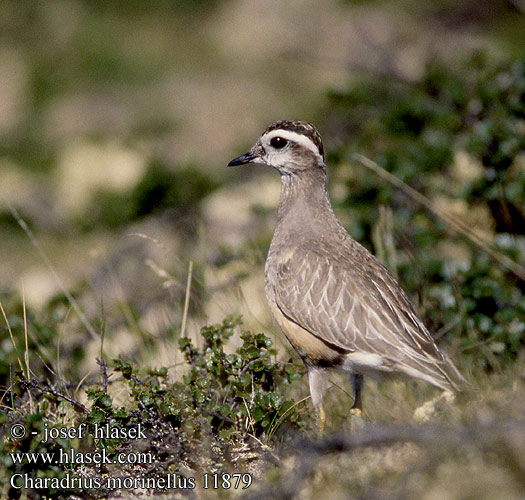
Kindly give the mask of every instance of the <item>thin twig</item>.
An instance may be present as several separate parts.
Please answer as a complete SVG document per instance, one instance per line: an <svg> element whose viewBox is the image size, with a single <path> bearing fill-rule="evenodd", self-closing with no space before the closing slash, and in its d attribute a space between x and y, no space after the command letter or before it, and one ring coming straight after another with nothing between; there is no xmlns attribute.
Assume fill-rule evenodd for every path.
<svg viewBox="0 0 525 500"><path fill-rule="evenodd" d="M76 385L73 391L74 394L77 394L81 386L90 374L92 372L88 372L82 378Z"/></svg>
<svg viewBox="0 0 525 500"><path fill-rule="evenodd" d="M186 327L190 295L191 285L193 265L193 261L190 261L189 264L188 274L186 287L185 298L181 327L180 338L184 337Z"/></svg>
<svg viewBox="0 0 525 500"><path fill-rule="evenodd" d="M25 298L25 292L24 288L22 289L23 307L24 326L25 346L25 353L26 375L27 379L31 381L31 376L29 358L28 333L27 316L27 312ZM31 394L29 391L29 398L31 413L34 414L34 402Z"/></svg>
<svg viewBox="0 0 525 500"><path fill-rule="evenodd" d="M24 327L25 347L25 356L26 376L29 380L31 379L30 366L29 357L28 334L27 316L27 312L25 298L25 293L24 289L22 290L23 308Z"/></svg>
<svg viewBox="0 0 525 500"><path fill-rule="evenodd" d="M107 393L108 381L107 368L107 364L103 357L97 357L96 360L97 364L100 366L100 370L103 389L104 393Z"/></svg>
<svg viewBox="0 0 525 500"><path fill-rule="evenodd" d="M35 379L31 380L26 379L22 374L20 377L20 381L23 386L28 389L34 388L44 393L50 394L58 398L60 398L68 402L74 406L77 411L86 412L88 411L86 407L81 403L64 394L57 391L48 387L45 387L39 384Z"/></svg>

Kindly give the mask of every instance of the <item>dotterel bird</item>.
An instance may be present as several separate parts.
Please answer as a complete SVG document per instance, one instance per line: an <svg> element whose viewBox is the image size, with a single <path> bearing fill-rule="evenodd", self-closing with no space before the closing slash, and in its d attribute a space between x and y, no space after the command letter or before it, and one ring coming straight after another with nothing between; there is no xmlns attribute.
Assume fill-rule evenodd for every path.
<svg viewBox="0 0 525 500"><path fill-rule="evenodd" d="M446 391L458 390L464 379L447 356L439 350L425 326L417 316L406 294L387 269L366 249L349 235L334 214L327 190L327 172L323 147L319 132L312 124L302 121L277 121L266 129L249 152L231 161L228 166L242 165L251 162L265 164L274 168L281 174L281 190L277 224L270 247L265 268L265 291L270 308L278 324L307 367L312 401L318 412L320 423L324 428L325 413L322 403L323 395L328 383L327 369L341 368L350 372L354 391L354 411L360 414L363 375L371 373L394 373L424 380Z"/></svg>

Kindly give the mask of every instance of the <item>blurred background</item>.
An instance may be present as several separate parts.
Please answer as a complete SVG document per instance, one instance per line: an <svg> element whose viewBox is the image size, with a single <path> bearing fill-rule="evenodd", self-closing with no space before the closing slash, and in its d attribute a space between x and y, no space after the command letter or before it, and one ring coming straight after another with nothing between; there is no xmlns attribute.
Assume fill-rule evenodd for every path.
<svg viewBox="0 0 525 500"><path fill-rule="evenodd" d="M188 472L213 470L206 458L224 446L210 446L208 425L220 411L241 430L266 421L258 432L238 432L230 444L239 454L263 441L283 455L279 446L289 426L316 428L301 362L271 320L263 289L264 262L275 225L279 193L278 173L262 166L226 167L229 161L248 150L268 124L281 118L313 121L323 136L329 169L329 190L337 215L352 235L378 256L403 285L433 336L472 383L471 391L441 412L435 423L449 429L417 449L403 437L392 446L336 454L302 446L270 463L280 465L267 474L269 492L256 498L281 498L279 483L307 498L407 499L523 498L525 388L525 1L519 0L168 0L0 0L0 422L24 417L28 429L46 422L71 426L79 417L72 408L43 386L87 404L89 418L145 418L159 438L150 443L156 451L163 442L161 466L177 468L197 462ZM241 313L246 330L270 336L277 351L267 351L268 343L245 335L244 360L270 355L283 374L276 392L258 399L257 413L245 403L255 404L255 366L249 362L233 385L227 376L218 390L217 367L224 355L217 335L232 336L236 319L200 332L200 328ZM365 388L365 416L375 425L410 425L414 409L437 393L425 384L371 381ZM328 418L334 429L349 428L350 389L335 382L327 397ZM8 452L42 446L29 435L25 441L2 440L0 480L4 493L15 469ZM229 465L263 474L268 449ZM187 341L178 342L184 335L205 352L198 370L183 361L198 359ZM227 348L231 354L242 342L237 328ZM150 411L157 402L166 411L155 421ZM96 357L106 359L111 380L97 363ZM201 405L207 379L210 410ZM284 415L266 431L278 408ZM24 493L22 498L40 498L40 492ZM292 413L278 405L296 403ZM362 439L375 439L366 426ZM34 384L31 395L22 374ZM357 153L371 159L368 169ZM425 198L415 200L411 188ZM146 376L149 385L132 376ZM231 388L242 387L242 398Z"/></svg>
<svg viewBox="0 0 525 500"><path fill-rule="evenodd" d="M250 329L267 332L279 343L281 338L270 318L263 292L263 264L274 226L279 193L279 175L261 166L226 169L229 160L245 152L269 123L278 119L305 119L316 123L324 138L330 167L330 191L339 216L351 233L386 262L408 290L433 333L489 371L517 357L524 342L522 280L465 237L352 159L354 153L363 153L469 225L497 252L523 264L524 246L524 78L525 4L519 0L391 0L334 1L175 0L143 1L52 0L45 2L2 0L0 21L0 299L14 334L22 335L24 302L32 347L39 353L33 370L43 361L77 379L94 369L102 329L107 356L125 355L150 364L173 366L177 354L173 339L180 334L191 262L191 284L185 333L198 338L199 327L239 312ZM12 345L2 324L4 377L14 360ZM65 291L70 293L85 316L80 319Z"/></svg>

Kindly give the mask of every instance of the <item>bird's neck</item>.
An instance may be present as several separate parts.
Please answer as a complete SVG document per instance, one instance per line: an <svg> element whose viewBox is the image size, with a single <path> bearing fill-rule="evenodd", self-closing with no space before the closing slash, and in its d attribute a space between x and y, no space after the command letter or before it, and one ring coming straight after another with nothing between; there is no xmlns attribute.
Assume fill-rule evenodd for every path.
<svg viewBox="0 0 525 500"><path fill-rule="evenodd" d="M278 214L278 224L284 224L300 230L306 228L322 228L324 224L338 224L332 209L327 189L326 178L326 172L321 169L310 169L291 175L281 175L281 190Z"/></svg>

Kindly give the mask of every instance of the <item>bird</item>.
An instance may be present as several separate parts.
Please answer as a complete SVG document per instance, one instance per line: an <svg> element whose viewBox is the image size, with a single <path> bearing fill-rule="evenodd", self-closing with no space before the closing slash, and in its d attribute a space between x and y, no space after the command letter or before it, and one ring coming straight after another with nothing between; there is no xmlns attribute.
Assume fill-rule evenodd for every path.
<svg viewBox="0 0 525 500"><path fill-rule="evenodd" d="M371 252L350 236L333 211L327 188L327 169L322 139L316 127L309 122L297 120L282 120L269 125L249 151L229 162L228 166L238 166L250 163L266 164L280 173L281 187L276 227L271 242L265 266L265 293L272 314L283 333L302 359L306 367L311 398L322 430L325 426L326 414L323 404L323 396L329 384L330 370L339 369L349 372L354 398L351 413L362 416L362 392L365 375L400 375L425 381L451 394L458 392L466 381L447 355L439 349L431 335L416 313L407 295L392 275Z"/></svg>

